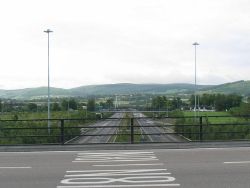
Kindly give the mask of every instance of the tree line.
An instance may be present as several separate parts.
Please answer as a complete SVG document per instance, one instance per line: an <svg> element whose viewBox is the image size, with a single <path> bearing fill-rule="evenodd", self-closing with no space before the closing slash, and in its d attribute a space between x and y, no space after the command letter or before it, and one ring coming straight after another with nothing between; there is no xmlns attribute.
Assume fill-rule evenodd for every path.
<svg viewBox="0 0 250 188"><path fill-rule="evenodd" d="M175 97L170 99L165 96L158 96L152 99L151 108L153 110L171 110L169 111L182 108L184 106L186 106L183 101L182 101L180 97Z"/></svg>
<svg viewBox="0 0 250 188"><path fill-rule="evenodd" d="M86 101L87 102L82 102L78 100L75 98L70 98L68 99L61 99L57 101L53 101L50 103L51 111L63 111L80 110L85 109L89 111L94 111L102 109L110 109L114 107L113 100L114 99L110 98L106 99L106 101L96 102L95 98L91 98ZM0 98L0 113L11 112L43 112L47 111L48 106L46 101L41 102L37 101L27 101L7 100L1 100Z"/></svg>
<svg viewBox="0 0 250 188"><path fill-rule="evenodd" d="M232 109L234 107L240 107L242 103L242 96L234 94L228 94L230 95L222 94L201 94L203 95L198 95L196 99L197 101L197 106L199 106L199 108L212 109L216 110L217 111L224 111ZM194 109L195 101L195 96L193 95L192 94L188 101L184 101L179 97L168 98L164 96L158 96L152 99L151 108L151 109L156 110L167 110L188 109Z"/></svg>

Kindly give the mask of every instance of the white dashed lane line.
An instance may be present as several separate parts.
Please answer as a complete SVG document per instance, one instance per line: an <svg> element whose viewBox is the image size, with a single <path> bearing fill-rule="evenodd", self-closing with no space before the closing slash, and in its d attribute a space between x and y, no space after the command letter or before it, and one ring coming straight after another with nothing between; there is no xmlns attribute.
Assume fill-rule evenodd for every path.
<svg viewBox="0 0 250 188"><path fill-rule="evenodd" d="M250 164L250 161L232 161L230 162L222 162L225 164Z"/></svg>
<svg viewBox="0 0 250 188"><path fill-rule="evenodd" d="M6 167L0 167L0 169L31 169L33 167L27 167L29 166L25 167L12 167L8 166L10 167L4 166Z"/></svg>

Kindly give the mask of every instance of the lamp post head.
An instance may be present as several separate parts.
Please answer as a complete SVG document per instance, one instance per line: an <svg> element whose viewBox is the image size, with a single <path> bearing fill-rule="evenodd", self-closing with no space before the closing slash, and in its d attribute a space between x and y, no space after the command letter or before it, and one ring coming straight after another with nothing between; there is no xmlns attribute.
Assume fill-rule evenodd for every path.
<svg viewBox="0 0 250 188"><path fill-rule="evenodd" d="M49 33L54 32L52 30L48 29L43 32L45 32L49 34Z"/></svg>
<svg viewBox="0 0 250 188"><path fill-rule="evenodd" d="M200 44L196 42L192 44L195 46Z"/></svg>

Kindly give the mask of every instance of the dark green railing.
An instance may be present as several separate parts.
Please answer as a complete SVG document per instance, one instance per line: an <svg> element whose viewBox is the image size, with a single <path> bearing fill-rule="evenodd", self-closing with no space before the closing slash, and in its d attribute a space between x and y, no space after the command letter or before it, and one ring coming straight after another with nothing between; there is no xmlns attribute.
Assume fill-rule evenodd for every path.
<svg viewBox="0 0 250 188"><path fill-rule="evenodd" d="M105 143L143 143L178 142L194 142L217 141L250 140L250 116L200 116L195 118L190 116L188 117L144 117L122 118L108 118L99 120L87 119L50 119L14 120L0 120L0 145L16 145L39 144L82 144ZM127 125L121 129L121 122L123 119L127 119ZM118 141L118 137L122 137L122 141Z"/></svg>

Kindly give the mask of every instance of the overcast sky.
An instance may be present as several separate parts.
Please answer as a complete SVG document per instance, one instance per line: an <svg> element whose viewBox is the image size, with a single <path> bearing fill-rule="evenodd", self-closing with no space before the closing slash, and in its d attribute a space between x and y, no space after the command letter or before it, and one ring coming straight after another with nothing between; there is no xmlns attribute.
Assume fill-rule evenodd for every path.
<svg viewBox="0 0 250 188"><path fill-rule="evenodd" d="M51 87L70 88L85 85L119 83L194 83L194 48L192 44L196 41L201 44L197 47L197 84L217 84L242 80L250 80L250 0L244 0L20 0L0 0L0 63L1 67L0 82L0 89L12 89L32 87L47 86L47 35L43 31L48 28L54 31L50 36Z"/></svg>

